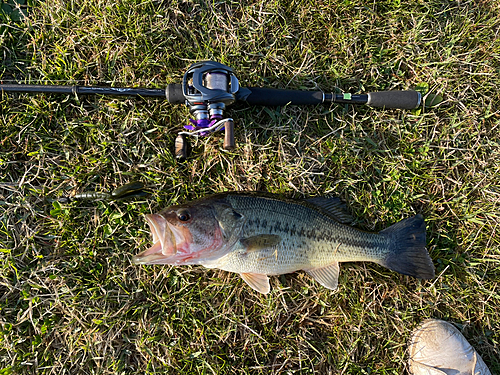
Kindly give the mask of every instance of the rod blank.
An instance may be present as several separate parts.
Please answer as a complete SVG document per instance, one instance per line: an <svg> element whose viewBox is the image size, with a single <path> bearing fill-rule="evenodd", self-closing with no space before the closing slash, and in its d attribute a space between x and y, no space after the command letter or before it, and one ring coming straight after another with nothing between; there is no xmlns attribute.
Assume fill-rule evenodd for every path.
<svg viewBox="0 0 500 375"><path fill-rule="evenodd" d="M13 92L36 93L72 94L92 95L93 94L103 95L126 96L160 97L165 98L166 94L164 89L131 88L101 87L96 87L61 85L35 85L13 84L2 84L0 87L0 92Z"/></svg>

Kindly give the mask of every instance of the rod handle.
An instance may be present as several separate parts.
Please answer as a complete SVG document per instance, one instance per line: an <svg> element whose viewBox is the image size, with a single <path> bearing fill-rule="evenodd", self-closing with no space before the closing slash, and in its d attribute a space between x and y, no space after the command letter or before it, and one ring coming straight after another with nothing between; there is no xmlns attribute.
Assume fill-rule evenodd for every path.
<svg viewBox="0 0 500 375"><path fill-rule="evenodd" d="M241 88L236 95L236 100L245 102L249 105L276 106L283 106L288 104L295 105L316 105L324 102L324 96L323 92L319 91L285 90L287 89L261 88L250 87L248 88Z"/></svg>
<svg viewBox="0 0 500 375"><path fill-rule="evenodd" d="M418 107L421 103L421 94L416 91L406 91L392 90L390 91L386 91L374 92L368 93L368 100L366 104L373 107L393 108L406 109L414 109Z"/></svg>

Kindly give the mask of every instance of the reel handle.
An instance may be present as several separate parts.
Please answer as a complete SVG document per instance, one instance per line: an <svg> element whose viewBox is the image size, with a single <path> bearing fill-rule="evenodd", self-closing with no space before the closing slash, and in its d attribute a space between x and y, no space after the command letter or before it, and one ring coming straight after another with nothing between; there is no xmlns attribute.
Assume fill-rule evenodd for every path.
<svg viewBox="0 0 500 375"><path fill-rule="evenodd" d="M188 153L188 142L187 138L185 134L179 134L175 140L174 149L174 153L175 157L179 162L183 162L187 159ZM231 120L227 120L224 124L225 133L223 147L224 149L229 151L234 149L236 147L234 135L234 122Z"/></svg>

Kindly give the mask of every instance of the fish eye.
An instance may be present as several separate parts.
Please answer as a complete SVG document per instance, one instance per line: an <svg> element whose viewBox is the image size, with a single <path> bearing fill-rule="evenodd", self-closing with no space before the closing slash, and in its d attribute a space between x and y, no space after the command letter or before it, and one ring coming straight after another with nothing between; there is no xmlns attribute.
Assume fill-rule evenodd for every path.
<svg viewBox="0 0 500 375"><path fill-rule="evenodd" d="M184 210L177 212L178 219L181 221L185 221L184 222L189 220L190 219L190 215L188 211Z"/></svg>

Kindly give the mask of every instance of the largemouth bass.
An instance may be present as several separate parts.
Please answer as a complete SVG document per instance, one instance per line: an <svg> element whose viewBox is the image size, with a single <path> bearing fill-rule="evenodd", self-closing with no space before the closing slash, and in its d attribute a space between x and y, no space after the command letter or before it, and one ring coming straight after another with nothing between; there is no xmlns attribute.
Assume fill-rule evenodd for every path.
<svg viewBox="0 0 500 375"><path fill-rule="evenodd" d="M424 279L434 278L434 266L426 248L425 222L420 214L399 222L378 233L365 232L350 226L352 218L345 210L345 206L339 198L318 197L300 201L285 199L263 193L221 193L185 204L169 207L157 214L145 215L153 236L153 246L132 258L135 264L199 265L238 273L249 286L262 293L269 293L270 287L268 275L279 275L303 270L325 287L334 290L338 287L339 262L366 261L374 262L402 274Z"/></svg>

